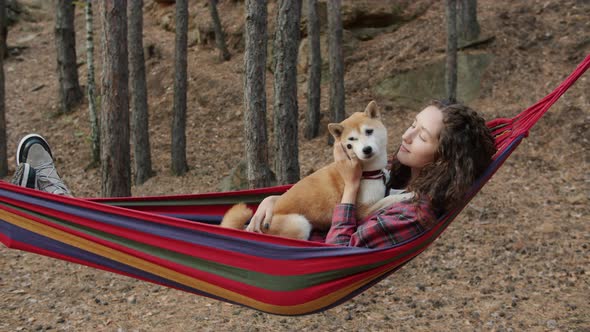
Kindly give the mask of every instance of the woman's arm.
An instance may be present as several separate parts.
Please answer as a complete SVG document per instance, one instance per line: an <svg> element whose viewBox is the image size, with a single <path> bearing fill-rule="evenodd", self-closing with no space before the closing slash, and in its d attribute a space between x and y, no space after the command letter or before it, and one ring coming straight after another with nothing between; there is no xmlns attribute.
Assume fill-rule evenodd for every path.
<svg viewBox="0 0 590 332"><path fill-rule="evenodd" d="M355 204L362 175L361 165L356 155L353 151L347 152L340 142L340 144L334 144L334 156L336 164L336 168L344 182L344 188L343 195L341 199L341 204Z"/></svg>
<svg viewBox="0 0 590 332"><path fill-rule="evenodd" d="M347 246L355 246L373 248L387 248L411 239L430 229L436 222L436 217L428 200L415 200L409 199L392 205L368 217L363 222L358 222L356 218L356 210L352 204L340 204L335 208L331 227L326 238L326 243Z"/></svg>
<svg viewBox="0 0 590 332"><path fill-rule="evenodd" d="M362 174L360 163L356 155L352 152L352 156L348 157L343 147L340 154L335 147L334 155L337 160L337 169L344 182L344 189L340 204L336 206L333 213L332 224L327 236L326 241L328 243L343 245L349 245L350 239L357 227L356 216L356 209L355 205ZM343 153L346 159L342 157Z"/></svg>
<svg viewBox="0 0 590 332"><path fill-rule="evenodd" d="M357 242L352 241L353 235L357 231L356 208L354 204L343 203L336 206L333 212L332 224L326 237L326 243L347 246L353 246Z"/></svg>

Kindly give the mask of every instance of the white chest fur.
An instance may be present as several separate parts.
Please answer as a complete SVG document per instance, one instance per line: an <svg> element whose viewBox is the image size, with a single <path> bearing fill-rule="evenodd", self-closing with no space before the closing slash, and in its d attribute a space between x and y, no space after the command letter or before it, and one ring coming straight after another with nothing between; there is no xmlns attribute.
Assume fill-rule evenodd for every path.
<svg viewBox="0 0 590 332"><path fill-rule="evenodd" d="M357 195L357 204L370 205L382 199L385 195L385 185L383 179L379 178L380 179L362 179L360 185L359 191Z"/></svg>

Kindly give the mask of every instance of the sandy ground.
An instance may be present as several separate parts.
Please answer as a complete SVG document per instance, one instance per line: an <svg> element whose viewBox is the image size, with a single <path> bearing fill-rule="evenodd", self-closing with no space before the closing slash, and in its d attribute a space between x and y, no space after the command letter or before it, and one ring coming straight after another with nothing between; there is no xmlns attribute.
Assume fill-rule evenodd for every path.
<svg viewBox="0 0 590 332"><path fill-rule="evenodd" d="M345 304L322 313L300 317L275 316L134 280L129 278L28 253L0 248L0 331L40 331L44 330L97 331L442 331L590 331L590 243L588 150L590 137L590 77L588 72L544 117L508 161L449 228L427 251L395 274ZM160 55L147 59L152 153L157 175L142 186L133 186L134 196L216 191L221 180L242 157L242 54L234 48L231 62L219 63L211 46L194 45L189 48L189 110L187 128L189 173L182 177L170 176L170 117L172 105L174 35L158 24L171 9L155 7L148 0L145 21L145 43L155 46ZM489 118L515 115L551 91L589 54L590 8L588 1L479 1L481 31L494 35L494 41L470 51L494 53L494 60L483 79L482 96L471 105ZM8 45L25 47L19 55L14 55L5 62L9 150L13 152L20 136L33 131L45 135L53 147L61 173L77 196L95 197L101 188L97 169L84 170L90 161L88 114L84 104L74 114L57 116L57 81L51 8L42 8L34 21L22 22L10 29ZM346 58L346 111L361 110L373 97L383 106L391 141L395 143L417 110L400 109L394 102L373 96L370 88L389 73L415 68L444 56L444 25L442 4L434 1L426 13L397 30L360 43ZM314 140L300 139L301 174L306 174L328 162L332 155L326 144L326 130ZM241 5L230 1L220 4L221 16L241 20ZM78 50L80 60L84 59L83 14L77 12ZM196 19L209 15L201 1L190 6ZM306 108L305 83L302 79L299 102L302 112ZM322 111L327 110L327 86L323 86ZM81 84L86 84L86 64L80 66ZM272 76L268 76L269 96L272 96ZM227 23L228 30L240 23Z"/></svg>

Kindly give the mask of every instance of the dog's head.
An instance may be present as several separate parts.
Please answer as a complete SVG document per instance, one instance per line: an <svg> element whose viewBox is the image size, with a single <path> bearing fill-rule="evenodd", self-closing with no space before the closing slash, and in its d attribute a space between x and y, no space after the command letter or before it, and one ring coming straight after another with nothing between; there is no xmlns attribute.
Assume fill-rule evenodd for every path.
<svg viewBox="0 0 590 332"><path fill-rule="evenodd" d="M346 150L354 152L361 162L363 169L368 170L369 168L378 169L385 167L387 160L387 131L380 118L380 112L375 101L371 101L367 106L364 112L356 112L340 123L329 123L328 129L335 139L335 144L342 143Z"/></svg>

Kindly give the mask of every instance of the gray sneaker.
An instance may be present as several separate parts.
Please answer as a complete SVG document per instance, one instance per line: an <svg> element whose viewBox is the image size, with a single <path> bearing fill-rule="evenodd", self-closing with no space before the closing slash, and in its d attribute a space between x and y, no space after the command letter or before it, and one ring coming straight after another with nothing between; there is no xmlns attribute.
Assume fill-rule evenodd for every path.
<svg viewBox="0 0 590 332"><path fill-rule="evenodd" d="M50 147L47 142L42 136L35 134L30 134L22 138L18 146L16 158L19 166L23 163L27 163L35 170L37 179L37 185L39 190L60 195L73 196L60 177L55 167Z"/></svg>
<svg viewBox="0 0 590 332"><path fill-rule="evenodd" d="M36 172L34 168L30 164L26 163L20 163L17 167L11 182L16 185L33 189L39 189L37 185L37 181Z"/></svg>

